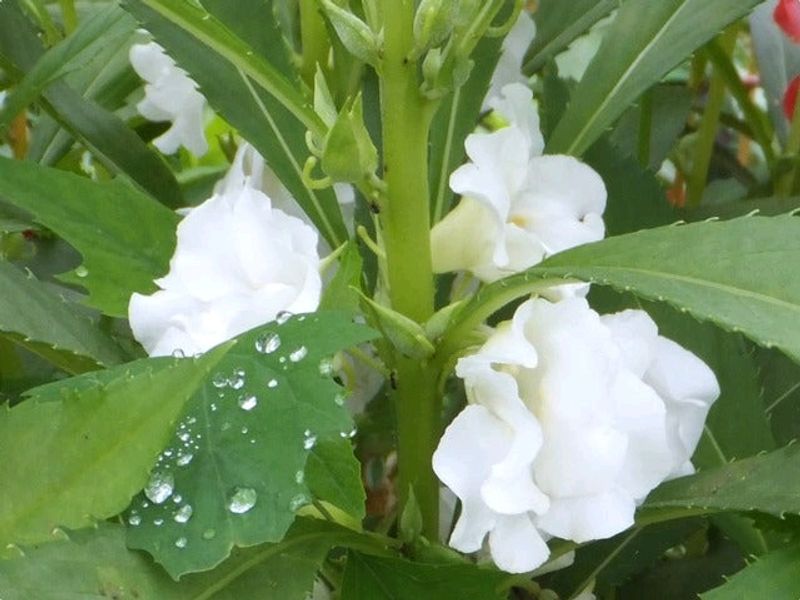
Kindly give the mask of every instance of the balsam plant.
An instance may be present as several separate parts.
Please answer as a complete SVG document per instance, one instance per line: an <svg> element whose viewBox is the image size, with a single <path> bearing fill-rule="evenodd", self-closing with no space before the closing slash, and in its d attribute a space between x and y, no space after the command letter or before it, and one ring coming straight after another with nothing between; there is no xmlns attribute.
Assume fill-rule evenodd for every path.
<svg viewBox="0 0 800 600"><path fill-rule="evenodd" d="M797 0L197 0L0 0L0 589L2 600L229 598L380 600L384 599L798 598L799 453L793 443L800 427L800 278L797 163L800 141L796 78L800 73Z"/></svg>

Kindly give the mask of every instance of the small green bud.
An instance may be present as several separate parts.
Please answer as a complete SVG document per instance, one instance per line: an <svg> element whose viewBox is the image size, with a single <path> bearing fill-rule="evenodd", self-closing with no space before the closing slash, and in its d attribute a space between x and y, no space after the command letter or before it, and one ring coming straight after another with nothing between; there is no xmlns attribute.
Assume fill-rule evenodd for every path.
<svg viewBox="0 0 800 600"><path fill-rule="evenodd" d="M391 309L376 302L362 294L361 298L363 303L371 312L377 326L394 348L407 357L417 359L422 359L432 356L435 352L435 348L427 337L423 327L411 319Z"/></svg>
<svg viewBox="0 0 800 600"><path fill-rule="evenodd" d="M352 13L345 9L340 7L331 0L319 0L324 12L344 46L354 56L360 60L376 67L379 61L379 39L369 26Z"/></svg>
<svg viewBox="0 0 800 600"><path fill-rule="evenodd" d="M374 173L378 165L378 152L364 124L362 99L359 94L350 106L346 105L338 115L327 136L321 162L322 170L333 180L339 182L360 182Z"/></svg>
<svg viewBox="0 0 800 600"><path fill-rule="evenodd" d="M438 46L446 40L454 28L454 16L456 3L451 0L422 0L416 12L413 27L416 48L421 52L427 49Z"/></svg>

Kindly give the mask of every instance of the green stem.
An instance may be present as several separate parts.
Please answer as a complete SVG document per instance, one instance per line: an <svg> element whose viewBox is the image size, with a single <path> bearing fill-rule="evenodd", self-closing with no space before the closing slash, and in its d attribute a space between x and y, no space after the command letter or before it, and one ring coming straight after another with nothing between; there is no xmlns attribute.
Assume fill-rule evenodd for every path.
<svg viewBox="0 0 800 600"><path fill-rule="evenodd" d="M783 154L792 160L792 168L777 181L776 185L776 195L782 198L786 198L792 194L797 178L798 172L797 163L800 150L800 109L800 94L798 94L795 104L794 111L789 134Z"/></svg>
<svg viewBox="0 0 800 600"><path fill-rule="evenodd" d="M710 165L725 99L726 89L725 79L718 68L714 67L706 107L700 127L697 134L692 170L687 185L687 195L686 206L691 209L696 208L700 205L707 181ZM731 30L722 35L721 46L726 56L730 55L736 40L736 30Z"/></svg>
<svg viewBox="0 0 800 600"><path fill-rule="evenodd" d="M62 16L66 35L70 35L77 27L78 21L74 0L59 0L62 12Z"/></svg>
<svg viewBox="0 0 800 600"><path fill-rule="evenodd" d="M407 59L413 47L413 21L415 5L414 0L383 0L384 33L385 39L381 86L386 201L381 216L390 298L393 309L421 323L427 320L434 312L434 287L430 246L430 202L428 184L428 137L432 112L428 103L420 94L416 63ZM436 392L437 373L420 361L398 356L395 363L397 387L394 397L398 426L399 495L402 509L412 487L422 513L424 535L435 540L438 526L438 484L431 467L431 457L439 437L440 400Z"/></svg>
<svg viewBox="0 0 800 600"><path fill-rule="evenodd" d="M300 20L302 51L302 58L301 73L305 82L313 89L314 79L318 64L321 69L325 70L330 49L328 34L323 17L320 13L317 0L300 0Z"/></svg>
<svg viewBox="0 0 800 600"><path fill-rule="evenodd" d="M653 90L649 89L642 97L640 104L640 113L638 139L638 146L637 150L639 163L645 170L649 167L651 152L652 122L653 118Z"/></svg>

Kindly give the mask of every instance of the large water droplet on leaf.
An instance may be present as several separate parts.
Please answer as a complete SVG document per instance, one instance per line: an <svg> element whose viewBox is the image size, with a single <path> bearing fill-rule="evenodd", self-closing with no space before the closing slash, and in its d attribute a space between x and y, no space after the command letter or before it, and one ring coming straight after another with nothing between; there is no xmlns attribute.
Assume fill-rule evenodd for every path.
<svg viewBox="0 0 800 600"><path fill-rule="evenodd" d="M138 526L140 525L142 521L142 517L140 515L133 513L132 512L128 519L128 523L132 526Z"/></svg>
<svg viewBox="0 0 800 600"><path fill-rule="evenodd" d="M309 429L304 432L304 439L303 446L305 450L311 450L316 444L317 440L317 436L313 434Z"/></svg>
<svg viewBox="0 0 800 600"><path fill-rule="evenodd" d="M257 501L257 493L254 489L245 487L235 487L228 500L227 507L229 511L235 514L243 514L251 510L255 505Z"/></svg>
<svg viewBox="0 0 800 600"><path fill-rule="evenodd" d="M277 314L276 321L278 324L282 325L292 318L293 314L288 311L281 311Z"/></svg>
<svg viewBox="0 0 800 600"><path fill-rule="evenodd" d="M193 509L191 505L187 504L177 510L173 517L174 521L178 523L184 523L188 522L191 517L193 513Z"/></svg>
<svg viewBox="0 0 800 600"><path fill-rule="evenodd" d="M155 504L161 504L167 500L173 493L174 489L174 478L172 474L157 471L152 474L144 491L146 497Z"/></svg>
<svg viewBox="0 0 800 600"><path fill-rule="evenodd" d="M279 383L276 378L275 380L274 378L270 380L267 385L268 388L272 389L276 388L279 384Z"/></svg>
<svg viewBox="0 0 800 600"><path fill-rule="evenodd" d="M240 408L246 411L250 411L256 407L258 403L257 397L253 395L247 395L239 398L238 404Z"/></svg>
<svg viewBox="0 0 800 600"><path fill-rule="evenodd" d="M241 389L245 384L245 372L240 369L234 371L231 377L228 381L228 384L232 389L237 390Z"/></svg>
<svg viewBox="0 0 800 600"><path fill-rule="evenodd" d="M180 549L186 548L188 542L187 538L183 537L179 537L175 542L175 546Z"/></svg>
<svg viewBox="0 0 800 600"><path fill-rule="evenodd" d="M308 355L308 350L305 346L301 346L291 353L290 352L289 358L293 363L297 363L304 359Z"/></svg>
<svg viewBox="0 0 800 600"><path fill-rule="evenodd" d="M281 344L281 337L276 333L269 333L261 336L256 340L255 347L258 352L264 354L271 354L280 348Z"/></svg>

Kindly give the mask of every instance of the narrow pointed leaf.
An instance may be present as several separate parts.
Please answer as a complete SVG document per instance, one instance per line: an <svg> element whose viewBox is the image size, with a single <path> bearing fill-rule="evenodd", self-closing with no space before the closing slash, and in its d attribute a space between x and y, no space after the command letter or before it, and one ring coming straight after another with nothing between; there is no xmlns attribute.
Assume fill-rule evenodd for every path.
<svg viewBox="0 0 800 600"><path fill-rule="evenodd" d="M683 61L693 51L704 44L730 24L749 13L761 0L642 0L628 0L622 4L599 50L573 95L572 101L548 144L548 152L582 155L624 112L645 91Z"/></svg>
<svg viewBox="0 0 800 600"><path fill-rule="evenodd" d="M557 255L524 273L507 278L484 288L464 310L449 336L458 337L511 300L566 279L572 278L612 287L647 299L665 302L702 320L711 322L727 330L740 332L760 345L778 348L795 360L800 361L800 280L796 275L796 266L800 261L800 219L789 216L776 217L747 217L724 222L709 222L658 228L610 238L600 242L579 247Z"/></svg>
<svg viewBox="0 0 800 600"><path fill-rule="evenodd" d="M732 577L722 586L708 592L700 594L701 600L734 600L764 598L772 600L796 600L800 595L800 579L797 575L800 558L800 547L795 546L773 552L757 560Z"/></svg>

